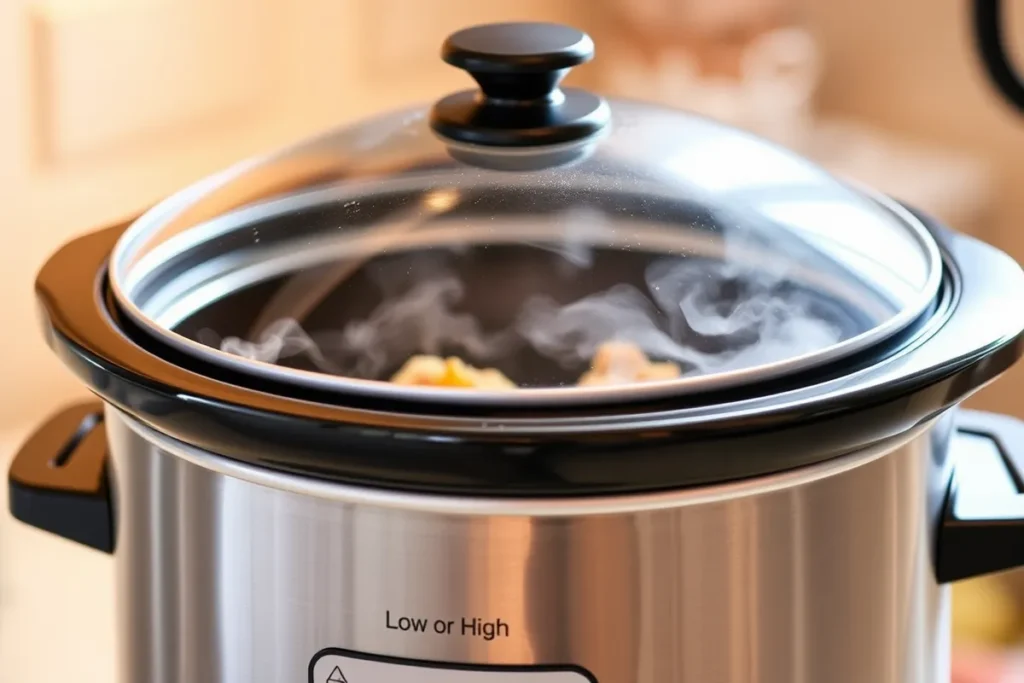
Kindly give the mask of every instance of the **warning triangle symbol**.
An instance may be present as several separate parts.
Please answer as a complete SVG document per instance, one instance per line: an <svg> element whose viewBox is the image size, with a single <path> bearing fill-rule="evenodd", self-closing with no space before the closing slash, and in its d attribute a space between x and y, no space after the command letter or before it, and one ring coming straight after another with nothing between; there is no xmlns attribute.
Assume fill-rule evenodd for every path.
<svg viewBox="0 0 1024 683"><path fill-rule="evenodd" d="M344 675L339 666L335 666L331 672L325 683L348 683L348 682Z"/></svg>

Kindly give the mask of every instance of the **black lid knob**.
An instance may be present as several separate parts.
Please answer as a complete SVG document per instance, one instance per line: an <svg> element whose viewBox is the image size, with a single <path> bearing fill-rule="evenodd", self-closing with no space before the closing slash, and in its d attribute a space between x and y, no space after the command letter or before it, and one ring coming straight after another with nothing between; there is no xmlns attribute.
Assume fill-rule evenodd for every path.
<svg viewBox="0 0 1024 683"><path fill-rule="evenodd" d="M592 136L606 125L609 117L607 106L601 98L581 90L558 88L570 68L588 61L594 56L594 44L587 34L573 28L555 24L522 22L485 25L466 29L451 35L442 46L442 58L448 63L468 71L479 84L482 96L472 90L449 95L434 105L431 118L432 127L441 135L457 141L482 145L515 147L558 144Z"/></svg>

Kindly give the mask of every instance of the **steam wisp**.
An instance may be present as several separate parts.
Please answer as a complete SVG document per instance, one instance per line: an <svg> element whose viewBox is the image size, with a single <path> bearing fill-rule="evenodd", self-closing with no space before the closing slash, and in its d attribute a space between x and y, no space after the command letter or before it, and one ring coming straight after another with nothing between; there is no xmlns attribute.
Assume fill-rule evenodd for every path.
<svg viewBox="0 0 1024 683"><path fill-rule="evenodd" d="M646 292L625 283L563 305L544 295L525 300L518 317L500 332L486 333L475 316L458 308L464 296L464 285L452 272L438 271L406 292L390 296L365 319L349 322L342 329L310 335L296 319L283 318L266 327L255 342L229 337L218 341L206 330L200 340L226 352L272 364L293 356L303 356L322 372L377 380L415 354L457 353L479 363L494 364L523 344L567 369L587 367L599 345L611 341L631 342L653 359L678 363L684 375L706 374L779 361L818 350L841 341L844 331L814 313L811 296L789 285L780 275L727 263L681 257L656 261L646 269Z"/></svg>
<svg viewBox="0 0 1024 683"><path fill-rule="evenodd" d="M439 354L452 348L468 356L490 362L506 354L516 341L510 333L486 334L473 315L455 310L464 293L463 284L452 275L442 275L418 284L403 295L388 300L376 308L368 318L350 322L341 330L310 335L292 317L278 320L266 328L255 343L229 336L216 343L211 332L205 329L202 341L234 355L269 363L277 363L289 357L304 356L321 372L365 378L379 378L382 373L415 354Z"/></svg>

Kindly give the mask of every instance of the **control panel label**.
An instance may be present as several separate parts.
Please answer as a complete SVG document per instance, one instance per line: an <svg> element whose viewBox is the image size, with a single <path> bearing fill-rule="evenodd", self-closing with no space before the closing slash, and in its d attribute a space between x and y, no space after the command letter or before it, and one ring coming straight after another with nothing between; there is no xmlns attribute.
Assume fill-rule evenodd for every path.
<svg viewBox="0 0 1024 683"><path fill-rule="evenodd" d="M478 638L487 641L510 637L510 625L501 618L491 619L483 619L479 617L463 617L459 619L439 619L417 616L408 616L385 610L384 625L387 630L429 634L445 636Z"/></svg>
<svg viewBox="0 0 1024 683"><path fill-rule="evenodd" d="M416 660L370 655L331 647L314 655L309 667L309 683L597 683L596 679L582 668L570 666L506 666L500 665L486 666Z"/></svg>

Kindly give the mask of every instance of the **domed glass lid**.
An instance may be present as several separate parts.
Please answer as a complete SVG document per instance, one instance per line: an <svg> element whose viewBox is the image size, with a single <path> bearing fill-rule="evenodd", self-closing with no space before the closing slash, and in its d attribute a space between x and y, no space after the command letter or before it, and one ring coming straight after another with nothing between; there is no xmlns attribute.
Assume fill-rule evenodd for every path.
<svg viewBox="0 0 1024 683"><path fill-rule="evenodd" d="M559 87L564 72L594 52L589 37L563 26L506 23L470 29L448 38L441 55L474 76L481 88L345 127L268 156L250 160L191 186L154 207L127 229L111 257L110 282L120 308L149 336L210 363L244 373L332 391L453 402L611 401L688 394L758 382L834 362L892 338L926 313L936 295L942 266L937 246L922 225L896 203L838 180L806 160L759 138L690 114Z"/></svg>

